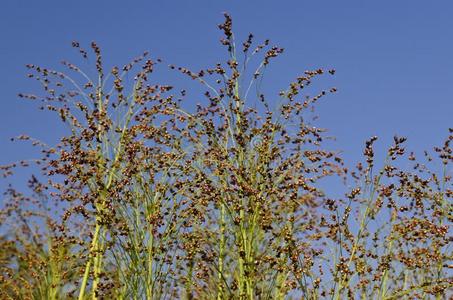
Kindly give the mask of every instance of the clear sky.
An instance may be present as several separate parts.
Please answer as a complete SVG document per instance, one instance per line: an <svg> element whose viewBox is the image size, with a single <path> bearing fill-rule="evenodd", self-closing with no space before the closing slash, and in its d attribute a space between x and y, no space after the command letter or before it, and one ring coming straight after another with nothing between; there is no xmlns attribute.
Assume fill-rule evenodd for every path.
<svg viewBox="0 0 453 300"><path fill-rule="evenodd" d="M318 1L214 0L147 1L85 0L71 1L1 0L0 5L0 101L0 164L28 157L30 153L22 145L9 142L11 136L27 133L48 142L54 141L62 131L57 120L37 110L35 105L17 98L18 92L38 92L36 85L25 77L27 62L55 68L61 60L75 58L70 41L77 40L87 47L93 39L102 46L107 63L121 65L147 49L153 57L163 57L167 62L201 69L225 58L225 54L218 42L221 35L216 25L223 21L222 12L227 11L233 16L237 38L245 38L249 32L255 33L257 39L269 38L275 43L285 48L285 53L268 69L265 84L276 93L286 87L287 83L305 70L320 67L337 69L336 76L327 82L325 87L336 86L339 92L323 100L319 107L319 126L329 128L332 135L338 137L336 148L344 150L349 161L361 154L365 139L377 134L381 139L378 145L383 148L391 144L393 134L408 135L410 147L419 151L439 143L446 137L448 127L453 127L453 1L380 0L376 1ZM175 79L181 88L192 83Z"/></svg>

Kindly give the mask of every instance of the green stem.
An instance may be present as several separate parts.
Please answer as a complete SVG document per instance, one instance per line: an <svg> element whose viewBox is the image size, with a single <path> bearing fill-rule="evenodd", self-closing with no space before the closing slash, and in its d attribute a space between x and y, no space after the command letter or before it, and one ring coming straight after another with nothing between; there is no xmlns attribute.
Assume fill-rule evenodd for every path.
<svg viewBox="0 0 453 300"><path fill-rule="evenodd" d="M360 224L356 239L354 242L351 252L350 257L348 261L347 266L349 268L354 258L356 252L358 248L360 240L361 240L363 232L365 229L366 221L369 215L371 205L374 199L375 194L377 189L377 185L379 185L384 171L384 169L382 169L373 184L368 203L362 218ZM340 300L341 291L346 284L349 284L349 279L344 281L343 276L340 280L339 285L334 298L336 300ZM386 165L389 157L387 155L384 165Z"/></svg>
<svg viewBox="0 0 453 300"><path fill-rule="evenodd" d="M445 211L444 213L445 205L445 197L444 197L446 181L446 173L447 171L445 163L443 166L442 189L440 202L442 214L440 221L440 227L441 225L442 227L445 216ZM437 279L441 279L442 277L443 263L441 258L437 266ZM441 295L440 293L436 295L436 300L440 300L441 299ZM441 249L436 249L440 252L441 252Z"/></svg>
<svg viewBox="0 0 453 300"><path fill-rule="evenodd" d="M386 287L388 276L388 270L385 270L384 273L382 282L380 292L380 299L384 299L386 292ZM391 240L389 244L388 253L387 255L391 255L390 254L392 250L393 244L393 237L389 237L391 238Z"/></svg>
<svg viewBox="0 0 453 300"><path fill-rule="evenodd" d="M186 300L190 300L193 299L192 292L193 279L192 281L193 274L193 268L194 264L193 257L190 261L189 266L189 268L186 280Z"/></svg>
<svg viewBox="0 0 453 300"><path fill-rule="evenodd" d="M150 238L149 236L147 255L148 253L148 275L146 291L147 299L152 299L152 292L153 282L152 278L153 268L154 253L153 248L154 241L153 226L151 226L150 229Z"/></svg>
<svg viewBox="0 0 453 300"><path fill-rule="evenodd" d="M94 249L96 249L98 242L99 234L101 229L101 225L97 222L96 226L90 249L89 258L86 264L84 273L78 298L78 300L83 300L86 287L88 280L92 262L93 254L92 254Z"/></svg>
<svg viewBox="0 0 453 300"><path fill-rule="evenodd" d="M93 265L93 277L92 298L93 300L97 300L98 298L96 294L100 280L100 274L102 269L103 253L104 247L103 243L105 236L105 231L101 231L101 238L97 244L97 248L94 251L95 253Z"/></svg>
<svg viewBox="0 0 453 300"><path fill-rule="evenodd" d="M223 273L224 263L225 241L225 216L226 212L225 205L224 203L221 204L220 219L220 245L218 263L219 267L218 268L218 277L217 296L217 300L219 300L223 299L224 295Z"/></svg>

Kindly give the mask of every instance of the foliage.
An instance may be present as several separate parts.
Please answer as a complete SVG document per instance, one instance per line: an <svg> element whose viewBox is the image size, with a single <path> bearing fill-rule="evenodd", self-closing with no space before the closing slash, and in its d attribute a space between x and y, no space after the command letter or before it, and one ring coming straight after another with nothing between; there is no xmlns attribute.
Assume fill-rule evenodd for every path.
<svg viewBox="0 0 453 300"><path fill-rule="evenodd" d="M266 67L284 49L270 46L269 39L255 47L251 34L239 49L235 43L230 15L225 15L225 22L220 25L229 57L225 63L197 72L182 67L168 66L199 83L206 89L205 102L187 110L186 91L172 94L174 86L153 83L154 71L162 62L148 59L146 53L121 68L115 66L107 73L97 43L91 44L96 63L96 81L71 62L63 63L75 76L29 64L30 77L40 81L47 95L41 97L25 94L20 97L42 102L41 108L55 112L71 130L56 146L49 147L24 135L18 138L41 148L43 157L35 162L43 174L30 180L31 197L10 187L6 193L2 215L1 294L4 299L166 299L175 298L198 299L346 299L446 298L453 284L449 228L452 220L450 167L453 159L450 143L453 133L451 128L444 145L433 149L442 167L442 172L431 171L435 161L426 151L427 165L417 162L413 153L406 154L403 137L396 137L382 166L376 168L373 147L375 136L365 143L364 160L352 169L347 169L338 154L325 146L325 130L313 126L309 116L316 102L336 88L310 95L304 93L315 79L334 74L334 70L308 70L281 92L278 108L274 108L259 88ZM353 183L338 200L328 196L323 181L326 176ZM262 54L261 64L251 73L252 58ZM86 60L90 54L75 41L73 45ZM11 175L16 163L2 167L5 176ZM133 83L129 86L127 74L133 73ZM408 170L400 167L408 162L414 165Z"/></svg>

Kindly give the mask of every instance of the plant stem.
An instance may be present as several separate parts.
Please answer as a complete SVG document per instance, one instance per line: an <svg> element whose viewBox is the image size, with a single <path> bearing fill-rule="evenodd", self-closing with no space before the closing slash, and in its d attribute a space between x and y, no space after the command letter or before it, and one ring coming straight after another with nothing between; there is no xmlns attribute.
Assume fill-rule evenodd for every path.
<svg viewBox="0 0 453 300"><path fill-rule="evenodd" d="M226 212L225 205L224 203L221 204L220 219L220 244L219 251L218 266L219 264L218 271L218 277L217 296L217 300L219 300L223 299L224 295L223 273L224 262L225 242L225 216Z"/></svg>
<svg viewBox="0 0 453 300"><path fill-rule="evenodd" d="M93 265L93 284L92 291L93 289L92 299L94 300L98 299L96 293L96 291L98 287L100 279L100 274L102 269L103 251L103 241L105 237L105 231L101 231L101 238L97 244L97 248L95 250L95 255Z"/></svg>
<svg viewBox="0 0 453 300"><path fill-rule="evenodd" d="M78 300L83 300L86 287L88 280L92 262L93 252L97 247L99 235L101 228L101 224L97 223L91 244L89 256L89 258L85 267L84 275L82 281L78 298Z"/></svg>

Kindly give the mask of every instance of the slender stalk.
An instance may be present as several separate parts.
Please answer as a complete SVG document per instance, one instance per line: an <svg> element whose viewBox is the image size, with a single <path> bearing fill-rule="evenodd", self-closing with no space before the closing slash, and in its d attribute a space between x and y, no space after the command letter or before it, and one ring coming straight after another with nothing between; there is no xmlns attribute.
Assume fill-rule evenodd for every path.
<svg viewBox="0 0 453 300"><path fill-rule="evenodd" d="M146 293L147 299L152 299L153 293L153 284L152 280L153 268L154 252L153 247L154 241L153 226L151 225L149 230L150 234L150 236L148 242L147 251L148 269L147 280Z"/></svg>
<svg viewBox="0 0 453 300"><path fill-rule="evenodd" d="M440 225L442 226L446 215L444 210L445 208L445 199L444 195L446 186L446 179L447 173L446 175L447 169L445 163L443 166L442 186L441 197L440 201L442 216L441 214ZM441 279L442 277L443 264L442 259L438 262L437 267L437 279ZM436 293L436 300L440 300L442 296L439 292L437 295ZM437 249L439 253L441 249Z"/></svg>
<svg viewBox="0 0 453 300"><path fill-rule="evenodd" d="M387 256L391 255L391 253L393 249L394 240L392 227L393 225L393 221L394 221L396 217L396 213L392 213L391 211L392 216L391 218L390 227L391 233L389 239L390 239L387 252ZM388 276L388 271L387 268L384 272L383 277L381 284L380 293L380 299L384 299L386 292L386 288Z"/></svg>
<svg viewBox="0 0 453 300"><path fill-rule="evenodd" d="M97 222L95 229L90 249L89 258L85 267L84 276L83 276L79 294L78 299L79 300L83 300L86 287L88 280L91 267L93 254L92 254L97 247L99 234L101 229L101 225Z"/></svg>
<svg viewBox="0 0 453 300"><path fill-rule="evenodd" d="M245 295L245 262L244 257L245 259L245 254L243 250L244 246L244 239L243 228L242 223L240 227L240 228L237 239L238 239L240 244L239 245L239 280L238 278L239 290L240 298L243 299ZM244 216L244 210L242 209L241 208L240 213L241 223Z"/></svg>
<svg viewBox="0 0 453 300"><path fill-rule="evenodd" d="M384 168L379 173L376 178L372 184L372 188L370 192L370 196L364 213L362 217L356 239L353 246L351 251L350 258L348 261L347 266L349 268L354 258L356 252L358 248L360 239L361 239L363 232L366 228L366 221L369 215L371 205L374 200L375 194L377 191L377 187L380 183L382 177L384 173ZM335 295L334 299L338 300L340 299L341 291L343 288L343 278L341 278L339 284L338 289ZM387 165L388 160L390 156L387 155L384 162L384 166ZM345 282L347 284L349 280ZM371 169L370 172L371 175ZM368 179L365 180L368 181Z"/></svg>
<svg viewBox="0 0 453 300"><path fill-rule="evenodd" d="M92 298L94 300L98 299L96 293L100 280L100 275L102 268L104 245L105 231L102 230L101 234L101 238L99 239L99 243L97 243L97 247L94 252L95 252L95 255L93 265L93 284L92 291L93 289Z"/></svg>
<svg viewBox="0 0 453 300"><path fill-rule="evenodd" d="M85 291L88 280L93 258L92 252L100 249L98 244L99 242L99 235L102 230L102 225L100 225L99 220L96 220L96 225L94 234L90 249L90 256L85 266L85 270L80 290L78 299L81 300L84 298ZM122 152L122 142L128 125L131 119L133 111L133 104L131 104L128 110L126 120L122 130L118 144L118 148L116 152L114 161L107 177L107 183L105 187L105 192L109 189L113 181L113 177L115 173L116 169L116 164L119 160ZM104 200L102 200L100 204L96 206L96 212L101 213L104 206ZM101 270L99 264L100 260L99 257L96 261L95 268L96 268L95 273L99 274ZM93 297L95 297L95 288L97 288L97 284L98 283L94 282L93 287ZM100 111L102 108L102 104L101 99L99 103ZM97 256L101 255L100 253L96 253ZM101 97L101 92L98 96Z"/></svg>
<svg viewBox="0 0 453 300"><path fill-rule="evenodd" d="M219 249L218 268L218 272L217 295L217 300L219 300L223 299L224 295L224 287L223 278L224 266L225 244L225 238L226 240L225 233L225 219L226 211L225 204L221 202L220 221L220 242Z"/></svg>
<svg viewBox="0 0 453 300"><path fill-rule="evenodd" d="M186 300L190 300L193 299L192 291L193 279L193 271L194 261L192 258L189 263L189 267L188 272L186 279L186 288L185 286L186 294Z"/></svg>

